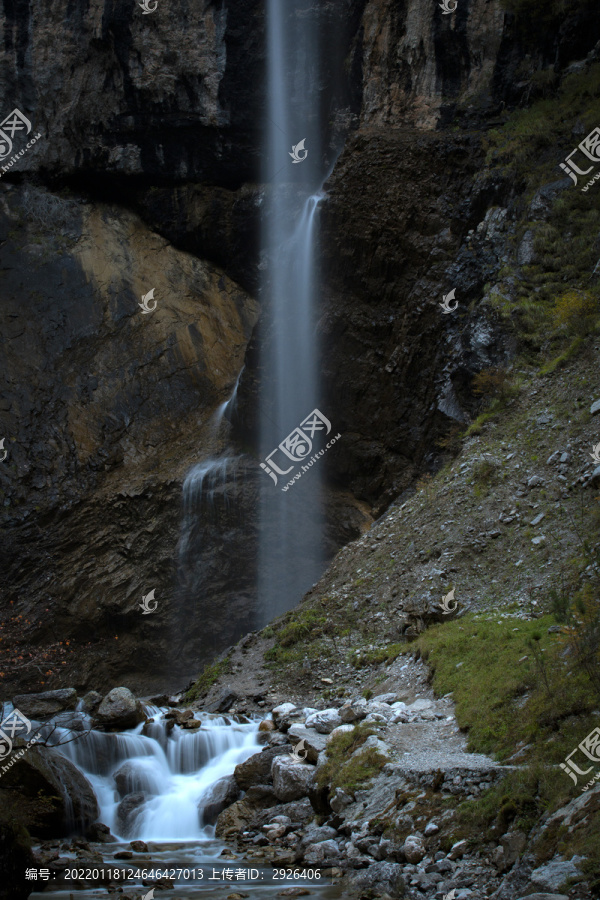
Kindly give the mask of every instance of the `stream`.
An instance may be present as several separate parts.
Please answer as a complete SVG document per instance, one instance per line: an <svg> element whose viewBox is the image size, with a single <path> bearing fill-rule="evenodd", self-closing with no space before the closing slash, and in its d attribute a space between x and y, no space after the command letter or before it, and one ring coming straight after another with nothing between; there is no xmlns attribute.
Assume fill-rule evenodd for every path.
<svg viewBox="0 0 600 900"><path fill-rule="evenodd" d="M91 729L91 720L82 713L73 713L88 732L74 740L73 722L62 728L60 715L41 727L56 726L49 742L76 765L93 788L100 810L100 821L108 826L117 843L81 842L102 858L102 862L81 861L66 838L60 857L73 860L73 867L44 884L32 885L31 898L103 898L115 891L140 900L154 887L165 900L196 896L225 898L230 895L255 898L273 898L293 886L325 899L341 897L339 888L313 869L304 874L302 869L274 869L264 860L243 858L215 836L215 826L202 821L211 786L224 777L232 775L236 765L263 749L258 740L259 721L238 721L226 716L195 712L195 719L202 724L194 731L164 719L165 709L146 705L147 721L128 731L113 733ZM147 847L133 850L131 841L143 841ZM73 822L73 838L81 833ZM156 886L161 877L168 880Z"/></svg>

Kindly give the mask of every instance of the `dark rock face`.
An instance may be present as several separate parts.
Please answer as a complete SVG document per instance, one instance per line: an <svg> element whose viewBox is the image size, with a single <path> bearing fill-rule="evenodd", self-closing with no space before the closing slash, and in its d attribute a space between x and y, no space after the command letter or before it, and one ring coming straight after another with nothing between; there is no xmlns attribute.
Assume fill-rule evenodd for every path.
<svg viewBox="0 0 600 900"><path fill-rule="evenodd" d="M147 798L146 792L135 792L127 795L120 803L117 809L117 818L119 834L124 837L129 837L132 833L139 813Z"/></svg>
<svg viewBox="0 0 600 900"><path fill-rule="evenodd" d="M50 748L31 746L2 774L2 797L17 822L21 823L31 834L41 838L54 838L68 835L75 829L82 834L86 834L99 816L99 809L93 790L87 780L74 765L57 751ZM22 738L14 742L14 753L25 747L26 743Z"/></svg>
<svg viewBox="0 0 600 900"><path fill-rule="evenodd" d="M239 797L241 792L237 782L231 775L218 780L205 794L201 799L198 807L199 811L201 825L210 825L215 823L220 813L236 801Z"/></svg>
<svg viewBox="0 0 600 900"><path fill-rule="evenodd" d="M0 813L0 870L3 875L4 882L0 894L8 900L27 900L31 892L31 883L25 880L25 869L35 865L35 859L32 852L30 838L25 828L12 822L3 822Z"/></svg>

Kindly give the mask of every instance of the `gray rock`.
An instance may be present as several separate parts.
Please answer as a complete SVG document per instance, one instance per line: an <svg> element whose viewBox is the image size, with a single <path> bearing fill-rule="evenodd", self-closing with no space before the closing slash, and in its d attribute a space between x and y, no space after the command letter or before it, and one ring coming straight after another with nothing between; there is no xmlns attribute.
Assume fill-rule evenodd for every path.
<svg viewBox="0 0 600 900"><path fill-rule="evenodd" d="M98 692L92 690L85 694L82 700L82 705L83 711L92 716L97 710L102 700L102 695Z"/></svg>
<svg viewBox="0 0 600 900"><path fill-rule="evenodd" d="M525 847L526 843L526 835L521 832L512 832L503 836L500 841L501 845L496 851L494 858L494 863L502 873L507 871L516 863Z"/></svg>
<svg viewBox="0 0 600 900"><path fill-rule="evenodd" d="M590 413L591 415L595 415L600 412L600 400L598 400L593 402L590 408Z"/></svg>
<svg viewBox="0 0 600 900"><path fill-rule="evenodd" d="M316 713L308 717L305 724L307 728L313 728L318 732L324 734L329 734L335 728L342 724L342 720L336 708L330 708Z"/></svg>
<svg viewBox="0 0 600 900"><path fill-rule="evenodd" d="M461 858L467 852L468 848L468 843L466 840L462 840L455 843L452 847L450 851L447 855L450 860L455 860Z"/></svg>
<svg viewBox="0 0 600 900"><path fill-rule="evenodd" d="M142 792L135 792L127 795L120 803L117 809L117 823L120 836L127 837L134 831L137 819L146 801L147 795Z"/></svg>
<svg viewBox="0 0 600 900"><path fill-rule="evenodd" d="M13 699L13 706L21 712L28 718L36 719L54 715L64 710L74 710L77 702L77 694L74 688L62 689L37 693L16 695Z"/></svg>
<svg viewBox="0 0 600 900"><path fill-rule="evenodd" d="M364 719L367 714L367 701L363 698L355 698L350 702L344 704L338 711L343 724L352 723L359 720Z"/></svg>
<svg viewBox="0 0 600 900"><path fill-rule="evenodd" d="M563 894L549 893L541 893L537 893L529 894L525 897L518 898L518 900L569 900L568 896Z"/></svg>
<svg viewBox="0 0 600 900"><path fill-rule="evenodd" d="M284 703L280 704L272 710L272 714L274 723L278 727L281 720L287 716L295 710L296 710L296 706L288 701Z"/></svg>
<svg viewBox="0 0 600 900"><path fill-rule="evenodd" d="M298 799L307 796L313 783L315 770L313 766L307 763L294 761L288 756L278 756L273 760L272 767L273 787L278 800L286 802Z"/></svg>
<svg viewBox="0 0 600 900"><path fill-rule="evenodd" d="M397 697L396 693L386 693L377 696L373 698L375 702L381 702L391 704L395 702Z"/></svg>
<svg viewBox="0 0 600 900"><path fill-rule="evenodd" d="M397 863L380 861L374 863L364 870L353 876L352 885L364 891L372 891L374 896L385 894L402 899L405 895L405 883L402 877L402 865Z"/></svg>
<svg viewBox="0 0 600 900"><path fill-rule="evenodd" d="M426 826L424 830L424 835L429 836L435 834L439 832L439 827L435 821L430 821Z"/></svg>
<svg viewBox="0 0 600 900"><path fill-rule="evenodd" d="M287 733L288 739L292 745L297 745L300 741L304 741L304 748L306 751L306 759L312 763L316 763L318 758L319 753L325 750L327 739L324 735L318 733L315 729L306 727L299 724L294 724L289 729Z"/></svg>
<svg viewBox="0 0 600 900"><path fill-rule="evenodd" d="M142 792L155 795L159 794L161 789L152 776L143 766L137 766L132 761L127 761L112 775L118 792L122 798L129 794Z"/></svg>
<svg viewBox="0 0 600 900"><path fill-rule="evenodd" d="M263 751L255 754L236 766L233 774L236 781L240 788L245 791L255 784L267 784L272 782L272 778L271 771L273 759L277 756L283 755L289 753L289 749L286 745L280 746L266 747Z"/></svg>
<svg viewBox="0 0 600 900"><path fill-rule="evenodd" d="M370 749L376 750L381 755L389 758L390 754L390 750L389 746L375 735L370 735L364 743L353 753L351 758L356 758L363 754Z"/></svg>
<svg viewBox="0 0 600 900"><path fill-rule="evenodd" d="M434 704L432 700L428 699L418 699L408 706L407 710L416 712L432 708Z"/></svg>
<svg viewBox="0 0 600 900"><path fill-rule="evenodd" d="M235 802L240 797L240 789L236 779L232 776L225 776L210 786L201 799L198 806L201 825L210 825L215 823L220 813Z"/></svg>
<svg viewBox="0 0 600 900"><path fill-rule="evenodd" d="M336 842L333 838L316 843L309 844L304 851L303 856L304 863L310 865L315 865L322 864L326 861L337 859L340 855L340 851Z"/></svg>
<svg viewBox="0 0 600 900"><path fill-rule="evenodd" d="M228 711L239 698L239 695L235 692L227 688L218 699L210 703L205 706L205 711L211 713L223 713Z"/></svg>
<svg viewBox="0 0 600 900"><path fill-rule="evenodd" d="M531 229L525 232L525 233L517 251L517 261L520 266L527 266L532 264L536 257L534 246L534 233Z"/></svg>
<svg viewBox="0 0 600 900"><path fill-rule="evenodd" d="M533 488L542 486L544 482L542 478L537 475L533 475L527 480L527 484L528 488Z"/></svg>
<svg viewBox="0 0 600 900"><path fill-rule="evenodd" d="M109 729L120 730L134 727L146 718L141 704L134 696L130 690L124 687L118 687L111 690L103 699L98 709L95 719L97 723Z"/></svg>
<svg viewBox="0 0 600 900"><path fill-rule="evenodd" d="M559 857L555 857L548 863L532 871L530 878L530 882L534 885L550 892L558 890L569 879L581 880L582 874L577 865L584 858L574 855L570 861L564 860Z"/></svg>
<svg viewBox="0 0 600 900"><path fill-rule="evenodd" d="M530 525L534 527L540 524L540 523L545 517L545 513L539 513L534 519L530 521Z"/></svg>
<svg viewBox="0 0 600 900"><path fill-rule="evenodd" d="M402 849L407 862L411 864L417 864L424 858L426 851L422 837L419 835L409 835L405 840Z"/></svg>
<svg viewBox="0 0 600 900"><path fill-rule="evenodd" d="M332 810L337 813L340 813L353 802L353 797L342 789L338 787L336 788L333 796L330 801L330 805Z"/></svg>

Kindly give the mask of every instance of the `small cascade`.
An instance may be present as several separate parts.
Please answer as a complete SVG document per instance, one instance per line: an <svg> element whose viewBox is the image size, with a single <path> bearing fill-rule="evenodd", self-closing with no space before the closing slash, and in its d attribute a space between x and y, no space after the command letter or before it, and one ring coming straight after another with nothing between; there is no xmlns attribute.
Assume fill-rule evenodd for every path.
<svg viewBox="0 0 600 900"><path fill-rule="evenodd" d="M207 798L212 786L223 777L231 775L236 765L261 749L257 741L258 723L233 723L222 717L203 716L198 730L184 729L165 720L162 710L156 710L149 721L133 730L122 733L106 733L93 730L75 740L67 729L55 728L53 742L57 749L80 769L93 787L101 812L100 819L118 837L129 840L195 840L212 837L215 828L203 825L203 798Z"/></svg>

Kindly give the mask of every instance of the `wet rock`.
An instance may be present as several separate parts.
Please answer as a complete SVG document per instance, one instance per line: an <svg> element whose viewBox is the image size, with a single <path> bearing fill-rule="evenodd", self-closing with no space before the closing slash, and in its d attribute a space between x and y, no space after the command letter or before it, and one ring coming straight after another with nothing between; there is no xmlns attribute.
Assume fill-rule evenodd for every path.
<svg viewBox="0 0 600 900"><path fill-rule="evenodd" d="M146 801L147 795L142 792L130 793L122 800L117 808L116 818L119 826L118 830L124 837L128 837L135 828L137 817Z"/></svg>
<svg viewBox="0 0 600 900"><path fill-rule="evenodd" d="M213 825L222 811L228 807L238 799L240 795L240 789L236 779L232 776L225 776L217 781L208 789L200 800L198 807L200 815L200 825Z"/></svg>
<svg viewBox="0 0 600 900"><path fill-rule="evenodd" d="M148 853L148 846L144 841L140 840L135 840L130 842L130 846L133 851L139 853Z"/></svg>
<svg viewBox="0 0 600 900"><path fill-rule="evenodd" d="M288 748L284 746L275 746L266 748L260 753L255 754L236 766L234 772L234 777L237 783L242 790L246 791L254 784L265 784L272 783L272 776L271 771L273 759L277 756L288 753Z"/></svg>
<svg viewBox="0 0 600 900"><path fill-rule="evenodd" d="M259 727L259 732L271 732L276 730L276 726L272 719L265 719L260 722Z"/></svg>
<svg viewBox="0 0 600 900"><path fill-rule="evenodd" d="M308 717L305 724L307 728L313 728L318 732L324 734L328 734L335 728L342 724L342 720L336 708L331 708L315 713Z"/></svg>
<svg viewBox="0 0 600 900"><path fill-rule="evenodd" d="M86 834L100 814L95 795L87 779L71 761L52 748L32 746L20 757L15 759L9 770L2 774L2 807L10 810L15 821L23 825L37 836L45 838L61 837L70 834L75 827ZM15 751L25 748L26 742L21 738L15 738L12 743Z"/></svg>
<svg viewBox="0 0 600 900"><path fill-rule="evenodd" d="M144 767L128 761L121 766L113 775L119 796L124 797L129 794L141 792L151 794L156 794L160 793L160 789L151 775Z"/></svg>
<svg viewBox="0 0 600 900"><path fill-rule="evenodd" d="M73 688L62 689L37 693L17 695L13 697L13 706L29 718L37 719L55 715L64 710L74 710L77 702L77 691Z"/></svg>
<svg viewBox="0 0 600 900"><path fill-rule="evenodd" d="M424 858L426 851L422 837L419 835L409 835L405 840L402 848L406 861L411 864L417 864Z"/></svg>
<svg viewBox="0 0 600 900"><path fill-rule="evenodd" d="M313 728L308 728L299 724L290 725L288 732L288 739L293 746L297 745L300 741L304 741L303 748L306 752L306 759L313 764L317 762L319 753L323 751L326 747L327 739L324 735L320 734Z"/></svg>
<svg viewBox="0 0 600 900"><path fill-rule="evenodd" d="M276 727L279 727L280 721L291 713L296 709L295 705L289 702L286 702L279 705L272 710L273 721L274 721Z"/></svg>
<svg viewBox="0 0 600 900"><path fill-rule="evenodd" d="M136 699L130 690L124 687L117 687L108 692L99 706L95 718L95 723L109 730L119 730L131 728L145 720L145 715L140 701Z"/></svg>
<svg viewBox="0 0 600 900"><path fill-rule="evenodd" d="M276 797L282 801L291 801L308 795L310 789L313 783L315 770L313 766L303 762L297 762L289 757L281 756L273 759L272 768L273 785Z"/></svg>

